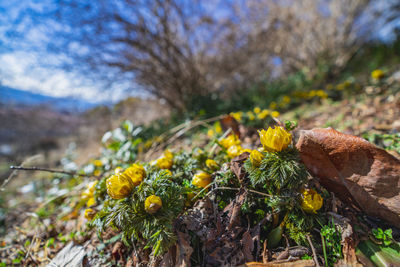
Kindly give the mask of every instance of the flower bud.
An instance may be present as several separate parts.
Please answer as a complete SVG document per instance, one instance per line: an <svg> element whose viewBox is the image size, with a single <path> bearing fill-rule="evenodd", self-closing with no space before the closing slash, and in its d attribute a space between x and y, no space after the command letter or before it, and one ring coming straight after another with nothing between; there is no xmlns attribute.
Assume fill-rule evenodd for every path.
<svg viewBox="0 0 400 267"><path fill-rule="evenodd" d="M150 195L152 196L147 197L145 201L145 209L149 214L153 214L157 212L162 206L162 202L161 198L155 195Z"/></svg>

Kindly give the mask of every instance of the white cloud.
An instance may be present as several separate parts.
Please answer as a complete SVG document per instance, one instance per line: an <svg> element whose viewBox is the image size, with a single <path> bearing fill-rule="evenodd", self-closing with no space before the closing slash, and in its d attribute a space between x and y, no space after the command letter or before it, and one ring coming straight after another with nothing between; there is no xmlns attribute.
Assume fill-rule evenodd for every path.
<svg viewBox="0 0 400 267"><path fill-rule="evenodd" d="M101 102L115 102L127 96L123 86L115 86L110 90L104 91L94 84L88 85L83 85L84 77L58 69L39 67L36 64L41 60L36 56L26 52L14 52L12 53L0 54L0 77L2 85L14 88L56 97L73 97L96 103Z"/></svg>

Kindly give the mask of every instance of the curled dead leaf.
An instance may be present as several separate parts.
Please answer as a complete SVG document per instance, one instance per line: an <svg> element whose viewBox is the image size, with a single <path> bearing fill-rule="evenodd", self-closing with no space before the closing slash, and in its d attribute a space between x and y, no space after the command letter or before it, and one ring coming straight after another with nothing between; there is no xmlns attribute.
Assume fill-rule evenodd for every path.
<svg viewBox="0 0 400 267"><path fill-rule="evenodd" d="M299 150L302 161L306 166L310 173L319 178L322 185L330 191L334 192L340 199L348 204L354 204L358 206L367 214L380 218L389 222L395 226L400 227L400 161L392 155L361 138L346 134L341 133L331 128L323 129L304 130L300 132L300 137L296 146Z"/></svg>

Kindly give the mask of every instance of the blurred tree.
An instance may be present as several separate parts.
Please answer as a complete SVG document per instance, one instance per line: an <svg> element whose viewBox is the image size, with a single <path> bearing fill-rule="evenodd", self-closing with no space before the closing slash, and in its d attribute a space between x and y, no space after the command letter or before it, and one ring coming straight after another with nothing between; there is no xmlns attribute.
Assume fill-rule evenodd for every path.
<svg viewBox="0 0 400 267"><path fill-rule="evenodd" d="M42 37L47 44L45 53L54 52L64 68L77 70L106 84L117 83L133 88L138 87L166 101L174 110L185 111L202 106L197 102L204 101L207 106L213 92L231 94L247 88L255 82L302 71L313 77L320 71L321 64L327 67L329 72L334 73L341 69L376 28L375 18L381 16L389 6L377 13L376 1L362 0L284 0L280 1L258 0L236 1L190 0L113 0L84 1L78 0L46 0L40 3L30 0L27 8L14 19L13 32L33 34L25 28L37 29L33 33Z"/></svg>

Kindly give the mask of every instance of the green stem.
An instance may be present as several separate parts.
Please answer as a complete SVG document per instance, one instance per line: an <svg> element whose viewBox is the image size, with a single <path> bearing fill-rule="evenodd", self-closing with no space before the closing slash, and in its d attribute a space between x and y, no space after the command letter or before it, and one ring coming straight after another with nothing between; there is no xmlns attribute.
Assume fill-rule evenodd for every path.
<svg viewBox="0 0 400 267"><path fill-rule="evenodd" d="M325 266L328 267L328 263L326 249L324 236L321 234L322 245L323 247L323 251L325 262Z"/></svg>

